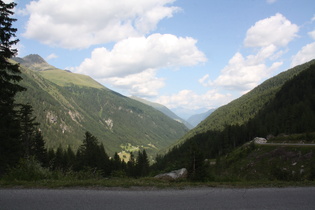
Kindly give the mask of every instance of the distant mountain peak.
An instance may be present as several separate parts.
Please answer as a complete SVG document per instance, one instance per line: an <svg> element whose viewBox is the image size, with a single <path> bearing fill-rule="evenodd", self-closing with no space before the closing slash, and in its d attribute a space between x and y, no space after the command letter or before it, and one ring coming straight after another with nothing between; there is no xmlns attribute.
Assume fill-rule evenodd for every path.
<svg viewBox="0 0 315 210"><path fill-rule="evenodd" d="M22 58L16 57L12 59L30 69L37 71L53 70L56 69L55 67L47 63L42 57L37 54L31 54Z"/></svg>
<svg viewBox="0 0 315 210"><path fill-rule="evenodd" d="M35 64L35 63L40 64L47 63L42 57L37 54L31 54L29 55L28 55L22 58L24 59L22 60Z"/></svg>

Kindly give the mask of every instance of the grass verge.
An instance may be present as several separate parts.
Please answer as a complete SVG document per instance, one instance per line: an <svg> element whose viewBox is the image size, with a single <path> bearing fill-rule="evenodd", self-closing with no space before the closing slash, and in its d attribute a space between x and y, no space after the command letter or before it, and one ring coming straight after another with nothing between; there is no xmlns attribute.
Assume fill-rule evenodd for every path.
<svg viewBox="0 0 315 210"><path fill-rule="evenodd" d="M171 181L159 180L152 178L142 178L138 179L126 178L111 178L109 179L98 179L76 180L56 180L46 179L48 180L26 181L16 180L10 181L4 180L0 180L0 188L48 188L52 189L61 188L73 188L110 189L130 189L139 188L144 190L157 189L180 189L206 187L236 188L250 188L273 187L304 187L315 186L315 181L302 181L298 182L288 181L226 181L196 182L190 182L186 180L176 181Z"/></svg>

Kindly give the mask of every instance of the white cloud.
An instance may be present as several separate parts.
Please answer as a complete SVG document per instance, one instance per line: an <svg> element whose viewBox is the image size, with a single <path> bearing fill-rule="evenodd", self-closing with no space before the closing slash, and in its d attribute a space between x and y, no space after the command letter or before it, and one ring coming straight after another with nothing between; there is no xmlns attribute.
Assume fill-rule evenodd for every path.
<svg viewBox="0 0 315 210"><path fill-rule="evenodd" d="M96 48L92 53L91 58L85 59L77 69L78 72L88 74L98 78L119 77L123 77L127 75L139 73L151 68L155 69L168 67L191 66L195 65L201 62L205 62L206 58L204 54L196 48L196 40L189 37L186 38L178 37L168 34L154 34L148 37L135 37L126 39L121 41L116 44L111 51L110 51L105 48Z"/></svg>
<svg viewBox="0 0 315 210"><path fill-rule="evenodd" d="M308 33L311 38L315 40L315 30L313 31L312 31Z"/></svg>
<svg viewBox="0 0 315 210"><path fill-rule="evenodd" d="M244 41L244 47L255 48L255 53L245 56L242 53L238 52L231 58L226 66L221 70L221 74L213 81L209 80L207 75L206 75L198 81L203 85L208 86L222 87L231 90L237 90L243 93L247 92L258 85L264 80L270 76L270 74L281 66L284 62L276 61L286 52L280 48L285 48L297 35L299 29L297 25L293 24L282 15L278 13L278 14L256 22L247 32Z"/></svg>
<svg viewBox="0 0 315 210"><path fill-rule="evenodd" d="M207 74L205 75L197 81L199 82L199 83L206 87L212 84L212 83L211 79L208 78L210 77L209 74Z"/></svg>
<svg viewBox="0 0 315 210"><path fill-rule="evenodd" d="M148 70L135 74L130 75L123 77L114 77L102 79L101 81L110 84L116 88L127 91L130 95L136 95L142 97L148 97L157 96L158 94L158 90L163 87L164 87L164 79L156 77L156 70L152 69L148 69Z"/></svg>
<svg viewBox="0 0 315 210"><path fill-rule="evenodd" d="M25 47L22 43L21 45L21 42L16 43L18 44L12 46L13 49L17 49L17 55L15 56L19 56L23 55L23 50L24 52Z"/></svg>
<svg viewBox="0 0 315 210"><path fill-rule="evenodd" d="M293 24L288 20L281 14L277 13L276 15L259 21L247 31L246 37L244 43L246 47L263 47L268 46L272 44L278 47L284 47L297 36L297 33L299 29L298 25Z"/></svg>
<svg viewBox="0 0 315 210"><path fill-rule="evenodd" d="M272 70L278 66L282 63L274 63L272 67L267 67L258 55L255 56L251 55L244 58L241 53L236 53L230 60L227 66L221 71L221 75L214 81L212 85L224 87L224 88L237 90L242 91L247 91L257 86L262 79L267 77Z"/></svg>
<svg viewBox="0 0 315 210"><path fill-rule="evenodd" d="M174 0L117 0L60 0L40 0L34 1L27 5L26 10L30 16L26 27L26 31L23 35L28 38L36 39L45 44L53 46L57 46L65 48L86 48L92 45L106 43L121 40L131 36L142 36L155 29L159 21L165 18L168 18L181 9L170 5Z"/></svg>
<svg viewBox="0 0 315 210"><path fill-rule="evenodd" d="M166 106L171 109L179 107L185 108L186 109L195 110L203 108L212 109L210 108L218 107L227 103L232 99L232 95L230 94L222 94L213 89L208 91L204 94L198 94L191 90L182 90L179 92L175 94L167 96L161 96L156 99L155 102L162 104Z"/></svg>
<svg viewBox="0 0 315 210"><path fill-rule="evenodd" d="M146 94L150 96L157 95L158 89L164 86L163 80L155 77L155 73L158 69L165 68L178 68L182 66L192 66L206 61L205 55L197 49L196 44L197 41L189 37L183 38L168 34L153 34L148 37L134 37L123 40L114 45L114 47L110 50L103 48L97 48L93 50L91 57L84 60L79 67L74 68L76 72L90 75L94 78L105 81L113 86L125 89L131 94L144 96Z"/></svg>
<svg viewBox="0 0 315 210"><path fill-rule="evenodd" d="M273 45L269 45L269 46L261 48L256 55L249 55L245 57L239 52L234 55L229 61L227 65L221 71L220 76L213 81L209 80L207 75L206 75L198 81L204 86L217 86L229 89L245 92L257 86L261 81L269 76L269 74L282 65L282 62L275 62L270 65L272 66L267 66L265 63L267 59L273 59L277 53L277 48Z"/></svg>
<svg viewBox="0 0 315 210"><path fill-rule="evenodd" d="M315 59L315 42L314 42L305 46L292 58L291 67L293 67L297 65L302 64L309 61L313 59Z"/></svg>
<svg viewBox="0 0 315 210"><path fill-rule="evenodd" d="M53 53L49 55L46 57L46 60L49 60L54 59L59 57L55 54Z"/></svg>

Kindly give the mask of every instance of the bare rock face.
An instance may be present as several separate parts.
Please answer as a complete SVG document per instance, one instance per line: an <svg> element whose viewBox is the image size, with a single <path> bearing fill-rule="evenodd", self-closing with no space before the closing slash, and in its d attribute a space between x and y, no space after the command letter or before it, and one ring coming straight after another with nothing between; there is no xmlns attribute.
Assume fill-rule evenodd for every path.
<svg viewBox="0 0 315 210"><path fill-rule="evenodd" d="M186 168L182 168L182 169L172 171L168 173L160 174L155 176L154 178L166 180L174 180L187 178L188 172Z"/></svg>

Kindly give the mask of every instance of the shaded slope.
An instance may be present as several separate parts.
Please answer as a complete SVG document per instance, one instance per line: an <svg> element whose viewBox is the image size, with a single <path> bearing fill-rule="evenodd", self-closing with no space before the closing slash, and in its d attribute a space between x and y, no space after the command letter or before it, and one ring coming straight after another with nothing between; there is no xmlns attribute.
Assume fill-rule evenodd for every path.
<svg viewBox="0 0 315 210"><path fill-rule="evenodd" d="M237 147L249 141L258 136L264 137L276 135L284 135L298 133L305 133L303 141L315 141L311 134L315 131L315 65L314 61L298 67L299 71L295 68L281 74L267 81L254 90L264 92L268 91L274 95L265 102L252 118L241 124L237 122L232 121L222 129L213 130L209 129L205 132L201 132L185 139L182 143L172 148L170 152L160 158L156 165L159 170L175 166L175 168L185 167L187 162L191 161L188 156L194 151L199 151L206 158L215 158L227 154L232 151ZM247 113L247 108L241 110L240 115L244 112ZM278 87L275 91L270 91L271 86L273 88ZM226 113L233 112L226 109ZM277 80L281 85L276 85ZM253 99L248 98L249 102ZM291 74L290 78L286 77ZM242 100L237 99L238 102Z"/></svg>
<svg viewBox="0 0 315 210"><path fill-rule="evenodd" d="M195 128L188 132L179 142L182 142L191 137L195 135L200 133L204 133L208 131L219 131L223 130L226 126L233 125L242 125L250 119L254 117L266 104L274 98L276 93L279 91L283 84L293 77L309 67L310 65L315 63L315 60L313 60L304 64L297 66L267 80L260 85L255 88L251 91L237 99L217 109L207 118L203 121Z"/></svg>
<svg viewBox="0 0 315 210"><path fill-rule="evenodd" d="M21 85L27 87L27 91L18 95L18 101L25 103L30 103L34 109L34 115L36 115L48 147L57 148L60 144L64 147L69 145L76 149L82 142L83 136L85 131L89 131L103 143L107 151L111 154L116 151L119 152L127 143L137 148L146 148L149 154L154 154L159 150L168 146L187 132L186 126L173 120L151 107L144 104L123 96L104 87L89 77L56 69L44 71L37 71L31 70L21 65L21 69L23 73L23 80Z"/></svg>

